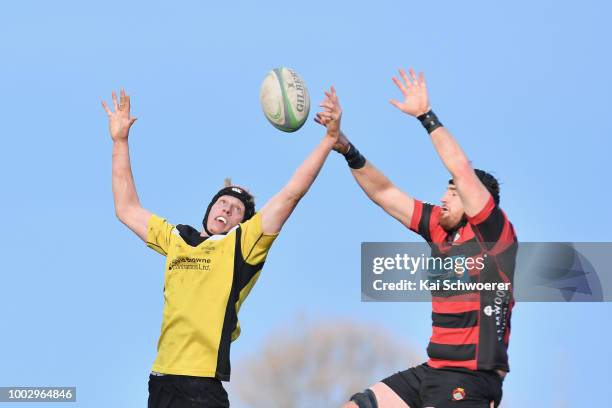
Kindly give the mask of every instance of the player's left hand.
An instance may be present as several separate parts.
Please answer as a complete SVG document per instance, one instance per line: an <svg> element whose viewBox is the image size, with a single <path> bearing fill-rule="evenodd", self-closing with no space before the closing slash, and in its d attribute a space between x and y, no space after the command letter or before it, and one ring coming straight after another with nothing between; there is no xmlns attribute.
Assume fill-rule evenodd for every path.
<svg viewBox="0 0 612 408"><path fill-rule="evenodd" d="M338 139L340 136L341 131L340 126L341 122L342 110L334 87L332 86L329 91L325 91L325 98L320 105L323 109L322 111L317 113L314 119L314 121L326 127L328 136Z"/></svg>

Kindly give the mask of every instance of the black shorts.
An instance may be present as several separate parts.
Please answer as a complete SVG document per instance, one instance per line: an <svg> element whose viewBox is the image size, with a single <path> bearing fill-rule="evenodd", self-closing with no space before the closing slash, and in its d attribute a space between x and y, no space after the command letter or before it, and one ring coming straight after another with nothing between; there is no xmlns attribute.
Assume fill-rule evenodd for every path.
<svg viewBox="0 0 612 408"><path fill-rule="evenodd" d="M227 393L220 381L214 378L198 377L175 375L150 375L148 386L149 391L148 408L184 408L188 407L193 408L229 408L229 402Z"/></svg>
<svg viewBox="0 0 612 408"><path fill-rule="evenodd" d="M502 387L503 379L493 371L476 371L460 368L443 368L439 369L431 368L426 363L397 373L381 381L388 386L412 408L434 407L439 408L489 408L491 400L495 402L494 407L498 406L502 397Z"/></svg>

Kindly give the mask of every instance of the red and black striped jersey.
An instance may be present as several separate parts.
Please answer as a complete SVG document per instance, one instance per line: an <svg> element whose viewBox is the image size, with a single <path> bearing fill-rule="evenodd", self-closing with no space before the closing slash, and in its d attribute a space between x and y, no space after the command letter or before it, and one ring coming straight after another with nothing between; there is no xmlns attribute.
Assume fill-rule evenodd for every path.
<svg viewBox="0 0 612 408"><path fill-rule="evenodd" d="M431 367L461 367L473 370L492 370L497 369L509 371L507 350L509 342L511 313L514 302L511 284L509 290L484 291L432 291L432 334L427 350L429 358L428 363ZM482 257L485 266L479 270L474 267L466 277L471 282L494 283L513 283L516 255L518 246L515 231L504 212L494 202L492 196L479 214L473 217L467 217L464 223L455 231L449 233L440 226L441 207L415 200L415 207L409 228L421 235L432 247L432 256L451 257Z"/></svg>

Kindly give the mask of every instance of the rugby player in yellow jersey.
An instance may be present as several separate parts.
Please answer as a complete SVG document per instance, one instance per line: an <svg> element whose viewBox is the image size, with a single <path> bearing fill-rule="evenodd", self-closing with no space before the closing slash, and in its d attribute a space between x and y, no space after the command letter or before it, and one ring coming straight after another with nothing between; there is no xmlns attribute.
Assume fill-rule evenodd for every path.
<svg viewBox="0 0 612 408"><path fill-rule="evenodd" d="M241 305L258 278L271 245L287 219L314 181L339 136L341 111L339 107L321 112L327 123L327 132L318 145L298 168L287 184L256 213L252 195L242 187L229 185L223 188L214 196L206 211L201 231L187 225L173 225L142 207L138 198L131 170L128 143L129 129L137 119L130 115L130 97L121 89L119 101L114 91L112 95L113 110L103 101L103 107L108 115L110 132L113 143L112 164L112 184L116 216L150 247L166 257L164 284L164 303L162 327L158 345L158 351L149 380L148 408L174 407L229 407L228 396L221 383L230 379L229 344L240 335L240 327L237 316ZM333 86L328 95L336 95Z"/></svg>

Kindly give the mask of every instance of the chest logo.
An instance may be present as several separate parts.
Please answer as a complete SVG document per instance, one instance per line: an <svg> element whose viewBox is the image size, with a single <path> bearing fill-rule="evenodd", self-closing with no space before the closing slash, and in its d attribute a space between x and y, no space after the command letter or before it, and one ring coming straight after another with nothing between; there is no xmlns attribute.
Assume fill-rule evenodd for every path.
<svg viewBox="0 0 612 408"><path fill-rule="evenodd" d="M455 401L459 401L464 399L466 395L464 388L456 387L458 388L453 389L452 394L452 400Z"/></svg>

